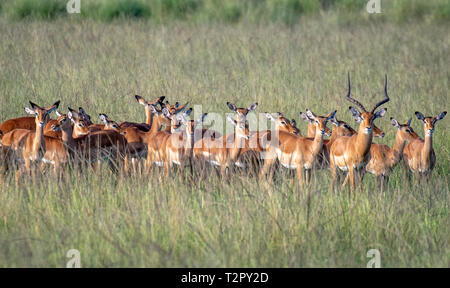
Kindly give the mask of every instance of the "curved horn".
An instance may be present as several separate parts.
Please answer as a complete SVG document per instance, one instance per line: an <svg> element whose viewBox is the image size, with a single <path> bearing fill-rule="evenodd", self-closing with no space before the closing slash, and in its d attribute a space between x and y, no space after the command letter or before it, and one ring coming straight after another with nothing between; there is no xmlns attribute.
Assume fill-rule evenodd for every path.
<svg viewBox="0 0 450 288"><path fill-rule="evenodd" d="M385 74L385 85L384 87L385 99L384 99L376 104L372 110L371 112L374 113L375 110L380 106L384 104L390 100L389 95L388 97L387 86L387 74Z"/></svg>
<svg viewBox="0 0 450 288"><path fill-rule="evenodd" d="M365 108L360 102L355 99L351 97L351 90L350 75L348 71L348 93L346 97L347 100L361 108L364 111L362 112L367 112Z"/></svg>

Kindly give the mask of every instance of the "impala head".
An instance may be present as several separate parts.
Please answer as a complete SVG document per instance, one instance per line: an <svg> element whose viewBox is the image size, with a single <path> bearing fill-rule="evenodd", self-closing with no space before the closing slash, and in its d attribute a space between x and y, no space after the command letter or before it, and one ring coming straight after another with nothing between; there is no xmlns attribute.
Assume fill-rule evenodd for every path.
<svg viewBox="0 0 450 288"><path fill-rule="evenodd" d="M182 124L184 119L186 119L191 114L192 110L192 107L187 110L181 113L179 109L178 112L171 113L169 109L165 106L162 110L162 112L166 118L170 119L171 123L170 125L172 133L178 131Z"/></svg>
<svg viewBox="0 0 450 288"><path fill-rule="evenodd" d="M310 118L306 113L301 112L300 114L300 118L304 120L304 121L308 123L308 133L309 131L308 135L311 134L315 134L315 122L314 119ZM327 127L325 129L325 136L331 136L332 131ZM310 131L314 131L313 133L309 132Z"/></svg>
<svg viewBox="0 0 450 288"><path fill-rule="evenodd" d="M74 135L80 136L82 135L86 135L89 133L88 124L79 113L78 113L69 107L68 108L69 111L67 115L70 120L73 124L74 130Z"/></svg>
<svg viewBox="0 0 450 288"><path fill-rule="evenodd" d="M118 123L110 119L109 118L106 114L101 113L100 115L99 113L99 119L103 122L105 126L104 130L110 130L115 131L121 133L123 132Z"/></svg>
<svg viewBox="0 0 450 288"><path fill-rule="evenodd" d="M410 142L415 139L419 138L419 137L414 131L411 126L412 118L411 118L403 124L400 124L397 120L392 117L390 119L392 125L397 128L397 136L398 138L399 136L402 141L408 141Z"/></svg>
<svg viewBox="0 0 450 288"><path fill-rule="evenodd" d="M382 138L386 135L385 134L384 131L383 131L374 124L373 123L372 129L373 133L373 137ZM351 106L349 108L353 115L355 120L357 123L361 123L362 119L362 117L354 116L356 115L352 113L354 112L352 111L357 110L357 109Z"/></svg>
<svg viewBox="0 0 450 288"><path fill-rule="evenodd" d="M235 132L235 137L237 138L250 139L250 132L247 125L242 121L237 121L233 119L229 116L227 116L227 121L228 121L236 127Z"/></svg>
<svg viewBox="0 0 450 288"><path fill-rule="evenodd" d="M154 119L159 121L160 125L170 126L171 124L171 119L166 116L168 114L163 112L164 109L159 109L155 106L157 105L150 104L149 106L148 104L149 110L155 117Z"/></svg>
<svg viewBox="0 0 450 288"><path fill-rule="evenodd" d="M266 112L265 114L268 119L275 123L276 126L279 131L283 131L296 135L300 134L300 133L299 129L295 126L295 120L292 122L283 115L282 113L278 112L273 115L269 113Z"/></svg>
<svg viewBox="0 0 450 288"><path fill-rule="evenodd" d="M447 112L445 111L435 116L437 117L426 117L420 112L415 112L416 117L424 123L424 126L425 136L432 136L436 122L443 119L446 116Z"/></svg>
<svg viewBox="0 0 450 288"><path fill-rule="evenodd" d="M57 122L57 124L51 126L51 129L54 131L59 131L64 130L62 131L67 131L72 128L70 127L72 126L71 121L68 116L69 115L59 113L57 110L55 112L58 117Z"/></svg>
<svg viewBox="0 0 450 288"><path fill-rule="evenodd" d="M171 115L176 114L186 109L186 108L189 103L190 102L188 102L181 106L178 101L174 105L170 105L168 101L167 101L163 104L161 104L162 109L163 108L167 108L169 111Z"/></svg>
<svg viewBox="0 0 450 288"><path fill-rule="evenodd" d="M348 93L346 99L352 103L356 104L363 112L361 113L357 108L350 106L349 109L355 119L360 125L359 129L365 134L372 134L374 129L374 125L373 123L375 119L380 118L384 116L387 110L383 108L375 112L378 107L386 103L390 100L388 95L387 88L387 74L385 77L385 85L384 87L385 99L377 103L370 112L366 110L364 106L360 102L355 99L351 97L351 91L350 76L348 73ZM385 134L380 130L378 132L380 136Z"/></svg>
<svg viewBox="0 0 450 288"><path fill-rule="evenodd" d="M200 118L195 121L196 120L187 120L187 116L186 118L183 114L183 117L181 117L181 121L184 126L185 124L186 133L189 135L193 136L198 125L199 125L204 122L208 113L204 113ZM181 131L181 129L177 131Z"/></svg>
<svg viewBox="0 0 450 288"><path fill-rule="evenodd" d="M327 122L333 118L334 118L337 111L330 112L328 115L324 116L316 116L313 112L308 109L306 111L306 115L315 127L316 134L319 133L322 135L324 135L326 131L327 126Z"/></svg>
<svg viewBox="0 0 450 288"><path fill-rule="evenodd" d="M82 120L84 120L88 126L92 125L94 123L91 120L91 116L87 114L83 108L81 107L79 107L79 111L78 112L81 119Z"/></svg>
<svg viewBox="0 0 450 288"><path fill-rule="evenodd" d="M147 101L142 97L138 95L135 95L135 99L136 99L138 103L146 107L146 108L151 105L157 106L158 104L161 105L163 104L163 100L165 99L165 96L161 96L155 99L157 100L153 101Z"/></svg>
<svg viewBox="0 0 450 288"><path fill-rule="evenodd" d="M237 108L233 103L229 102L227 102L227 106L228 106L230 110L234 111L236 114L236 120L239 122L246 121L246 117L249 112L256 109L258 105L258 103L256 102L252 104L247 108Z"/></svg>
<svg viewBox="0 0 450 288"><path fill-rule="evenodd" d="M32 108L25 107L25 111L29 114L36 116L35 120L36 124L40 127L43 127L48 120L49 119L49 115L50 113L58 108L60 101L55 102L52 106L46 108L42 108L36 104L30 101L29 102Z"/></svg>
<svg viewBox="0 0 450 288"><path fill-rule="evenodd" d="M333 117L330 121L332 124L333 125L332 134L334 133L335 135L339 137L342 136L351 136L357 133L357 132L344 121L339 120L338 121L336 117Z"/></svg>

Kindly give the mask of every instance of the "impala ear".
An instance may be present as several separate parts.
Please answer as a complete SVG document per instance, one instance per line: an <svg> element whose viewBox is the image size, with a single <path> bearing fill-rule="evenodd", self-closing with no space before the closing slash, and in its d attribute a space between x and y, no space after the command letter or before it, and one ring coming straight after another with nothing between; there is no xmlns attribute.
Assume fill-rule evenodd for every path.
<svg viewBox="0 0 450 288"><path fill-rule="evenodd" d="M171 118L171 115L168 109L166 108L168 107L164 107L162 110L163 115L168 118Z"/></svg>
<svg viewBox="0 0 450 288"><path fill-rule="evenodd" d="M146 106L147 104L144 98L138 95L135 95L135 98L139 104Z"/></svg>
<svg viewBox="0 0 450 288"><path fill-rule="evenodd" d="M352 114L353 118L354 116L355 121L359 123L362 122L363 118L362 120L361 113L360 114L359 110L352 106L350 106L349 109Z"/></svg>
<svg viewBox="0 0 450 288"><path fill-rule="evenodd" d="M165 98L165 96L161 96L157 99L156 103L159 103L160 105L164 103L163 102Z"/></svg>
<svg viewBox="0 0 450 288"><path fill-rule="evenodd" d="M69 111L67 115L70 120L74 123L75 123L74 118L73 120L73 115L71 111Z"/></svg>
<svg viewBox="0 0 450 288"><path fill-rule="evenodd" d="M424 121L425 117L424 116L421 112L416 111L415 114L418 120Z"/></svg>
<svg viewBox="0 0 450 288"><path fill-rule="evenodd" d="M276 121L276 120L271 113L266 112L265 115L268 119L274 122Z"/></svg>
<svg viewBox="0 0 450 288"><path fill-rule="evenodd" d="M103 114L99 114L99 117L101 121L105 124L107 124L107 115L102 113Z"/></svg>
<svg viewBox="0 0 450 288"><path fill-rule="evenodd" d="M47 114L51 114L50 113L58 108L60 103L60 100L59 100L57 101L53 104L53 105L46 109L47 110Z"/></svg>
<svg viewBox="0 0 450 288"><path fill-rule="evenodd" d="M296 120L295 119L291 119L291 123L294 127L298 126L296 124Z"/></svg>
<svg viewBox="0 0 450 288"><path fill-rule="evenodd" d="M235 111L237 110L236 106L232 103L231 102L227 102L227 106L228 106L230 110Z"/></svg>
<svg viewBox="0 0 450 288"><path fill-rule="evenodd" d="M248 110L251 111L256 109L258 105L258 102L256 102L254 103L248 107Z"/></svg>
<svg viewBox="0 0 450 288"><path fill-rule="evenodd" d="M154 114L159 115L159 113L156 109L154 105L150 104L151 105L148 105L150 112Z"/></svg>
<svg viewBox="0 0 450 288"><path fill-rule="evenodd" d="M327 121L334 119L335 119L335 115L337 111L336 109L335 111L331 112L327 117Z"/></svg>
<svg viewBox="0 0 450 288"><path fill-rule="evenodd" d="M32 109L28 107L24 107L25 112L31 115L36 115L37 113Z"/></svg>
<svg viewBox="0 0 450 288"><path fill-rule="evenodd" d="M194 127L194 128L196 127L201 123L203 123L206 118L206 117L208 114L209 113L205 113L195 122Z"/></svg>
<svg viewBox="0 0 450 288"><path fill-rule="evenodd" d="M191 108L190 108L184 112L183 115L185 117L191 116L190 115L193 109Z"/></svg>
<svg viewBox="0 0 450 288"><path fill-rule="evenodd" d="M301 112L300 111L300 115L301 119L302 119L307 122L310 123L313 121L310 119L309 118L305 113Z"/></svg>
<svg viewBox="0 0 450 288"><path fill-rule="evenodd" d="M441 120L446 116L447 112L445 111L441 113L436 117L435 121L437 121Z"/></svg>
<svg viewBox="0 0 450 288"><path fill-rule="evenodd" d="M386 113L387 112L387 108L383 108L379 110L375 113L374 118L374 119L383 117Z"/></svg>
<svg viewBox="0 0 450 288"><path fill-rule="evenodd" d="M409 118L409 120L405 122L405 125L410 126L412 121L412 118Z"/></svg>
<svg viewBox="0 0 450 288"><path fill-rule="evenodd" d="M176 102L175 105L176 108L178 108L180 104L178 103L180 102Z"/></svg>
<svg viewBox="0 0 450 288"><path fill-rule="evenodd" d="M394 127L399 128L401 127L397 120L392 117L390 119L391 123Z"/></svg>
<svg viewBox="0 0 450 288"><path fill-rule="evenodd" d="M227 121L234 125L235 127L237 125L235 120L233 119L228 115L227 117Z"/></svg>
<svg viewBox="0 0 450 288"><path fill-rule="evenodd" d="M310 120L311 121L315 120L316 118L316 114L315 116L313 112L308 109L306 109L306 115Z"/></svg>
<svg viewBox="0 0 450 288"><path fill-rule="evenodd" d="M58 110L55 110L55 112L58 117L62 116Z"/></svg>

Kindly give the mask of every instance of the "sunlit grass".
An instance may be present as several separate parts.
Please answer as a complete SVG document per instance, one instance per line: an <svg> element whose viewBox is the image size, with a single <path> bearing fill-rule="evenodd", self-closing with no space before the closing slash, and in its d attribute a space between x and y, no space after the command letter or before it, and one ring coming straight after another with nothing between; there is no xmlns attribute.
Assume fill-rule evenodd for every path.
<svg viewBox="0 0 450 288"><path fill-rule="evenodd" d="M381 266L449 266L449 169L450 147L448 139L449 118L437 123L433 144L438 160L429 185L410 183L404 178L401 165L394 170L386 193L380 194L371 175L366 176L364 184L351 196L346 190L329 192L329 171L314 172L312 186L302 194L283 169L272 183L260 182L243 174L233 175L229 181L219 180L214 173L191 183L178 174L167 180L156 168L148 177L112 175L106 168L97 174L69 170L60 182L50 172L33 182L26 177L17 187L13 174L4 175L0 196L0 266L65 266L67 251L72 248L80 250L82 266L221 267L228 266L241 267L366 266L366 251L374 247L381 251ZM388 119L393 116L401 123L414 116L416 110L431 116L448 109L448 75L449 35L447 26L431 25L396 26L389 24L358 26L339 26L335 17L322 22L306 19L290 29L279 25L258 26L238 25L184 25L154 26L148 23L120 22L108 24L70 21L15 23L0 23L0 121L24 114L23 107L30 100L45 106L61 98L61 110L82 106L94 117L103 111L117 121L144 121L144 110L133 97L136 93L150 99L163 94L170 100L203 105L203 112L228 112L226 100L242 107L259 101L258 112L283 112L290 118L296 118L303 133L307 127L299 118L299 112L308 108L321 115L338 108L337 117L356 127L345 100L347 71L351 72L354 96L369 106L382 97L384 74L388 74L390 100L386 117L375 121L387 136L378 142L393 146L395 131ZM412 125L419 134L424 135L421 123L413 117Z"/></svg>

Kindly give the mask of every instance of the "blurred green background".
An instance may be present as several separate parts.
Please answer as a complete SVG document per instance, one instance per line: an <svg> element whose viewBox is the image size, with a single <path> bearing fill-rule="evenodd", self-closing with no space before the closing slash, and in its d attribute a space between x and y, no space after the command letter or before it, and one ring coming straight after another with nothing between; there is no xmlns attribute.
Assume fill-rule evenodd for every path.
<svg viewBox="0 0 450 288"><path fill-rule="evenodd" d="M132 18L149 20L159 23L164 23L172 21L185 21L197 23L211 22L232 23L242 21L252 23L279 22L289 25L297 23L300 18L306 16L322 17L332 13L343 19L350 21L389 21L401 23L417 20L428 22L448 22L450 18L450 1L444 0L380 0L382 14L369 14L366 10L367 0L229 0L225 1L217 0L80 0L81 6L81 14L73 15L67 14L66 7L68 0L1 0L0 4L1 16L10 19L41 19L50 20L61 17L88 18L103 21L109 21L119 18Z"/></svg>

